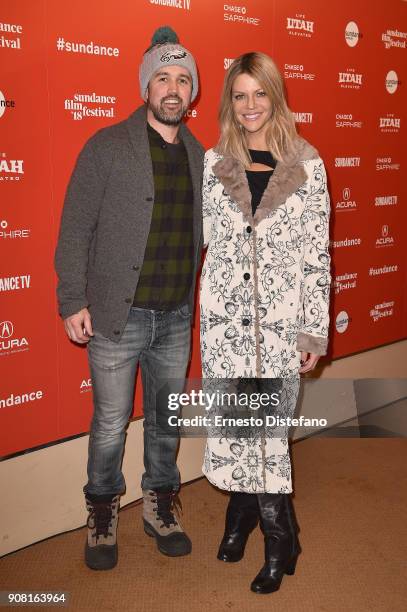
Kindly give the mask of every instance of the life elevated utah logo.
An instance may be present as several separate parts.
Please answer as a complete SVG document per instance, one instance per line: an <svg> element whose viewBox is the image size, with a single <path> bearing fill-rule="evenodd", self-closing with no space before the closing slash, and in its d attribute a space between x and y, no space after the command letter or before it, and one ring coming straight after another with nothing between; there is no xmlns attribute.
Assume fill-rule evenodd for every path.
<svg viewBox="0 0 407 612"><path fill-rule="evenodd" d="M29 350L29 345L28 341L26 337L20 337L15 334L14 325L10 320L5 320L0 322L0 356L4 356L16 353L24 352Z"/></svg>
<svg viewBox="0 0 407 612"><path fill-rule="evenodd" d="M0 181L19 181L23 178L24 172L24 163L22 159L8 159L7 154L3 152L0 155Z"/></svg>
<svg viewBox="0 0 407 612"><path fill-rule="evenodd" d="M287 17L286 29L287 29L289 35L299 37L311 38L314 33L314 21L307 20L304 14L296 14L296 17Z"/></svg>
<svg viewBox="0 0 407 612"><path fill-rule="evenodd" d="M401 117L396 117L393 113L389 113L384 117L379 117L379 128L382 133L398 133L401 128Z"/></svg>
<svg viewBox="0 0 407 612"><path fill-rule="evenodd" d="M349 67L346 72L338 72L338 82L341 88L348 89L356 89L356 90L360 89L363 83L363 75L359 73L356 73L355 69Z"/></svg>

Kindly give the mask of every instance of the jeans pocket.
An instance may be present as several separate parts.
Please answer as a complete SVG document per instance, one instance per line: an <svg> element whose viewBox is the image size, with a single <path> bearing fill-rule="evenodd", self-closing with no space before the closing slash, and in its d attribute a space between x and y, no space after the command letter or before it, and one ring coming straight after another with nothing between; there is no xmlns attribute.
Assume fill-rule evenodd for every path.
<svg viewBox="0 0 407 612"><path fill-rule="evenodd" d="M189 309L189 305L187 304L185 304L183 305L177 309L176 313L182 318L185 319L191 319L191 313Z"/></svg>

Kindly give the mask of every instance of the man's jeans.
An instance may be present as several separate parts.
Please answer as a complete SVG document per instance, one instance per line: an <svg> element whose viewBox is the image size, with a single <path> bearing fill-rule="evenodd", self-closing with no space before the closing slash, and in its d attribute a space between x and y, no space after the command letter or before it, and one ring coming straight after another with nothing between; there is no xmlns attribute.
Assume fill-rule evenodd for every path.
<svg viewBox="0 0 407 612"><path fill-rule="evenodd" d="M172 427L169 437L165 435L168 430L168 410L167 399L168 393L182 393L190 352L191 318L186 305L174 311L158 311L132 308L124 331L118 344L96 332L88 343L88 353L93 389L94 411L89 442L88 480L83 492L98 495L124 493L125 481L121 470L126 428L133 407L135 378L138 364L141 368L143 388L144 426L144 472L141 484L143 490L178 490L180 482L179 472L176 463L178 438L176 429ZM163 384L165 392L160 394Z"/></svg>

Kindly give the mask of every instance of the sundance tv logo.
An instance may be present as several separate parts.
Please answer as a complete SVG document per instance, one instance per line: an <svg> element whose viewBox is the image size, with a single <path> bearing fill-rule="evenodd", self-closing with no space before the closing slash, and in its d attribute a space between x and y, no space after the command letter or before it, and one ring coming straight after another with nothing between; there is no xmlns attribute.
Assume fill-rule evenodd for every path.
<svg viewBox="0 0 407 612"><path fill-rule="evenodd" d="M286 28L289 35L298 37L309 38L313 37L314 31L314 21L307 20L305 14L296 14L295 17L287 17Z"/></svg>
<svg viewBox="0 0 407 612"><path fill-rule="evenodd" d="M313 122L313 113L311 112L294 112L293 115L294 113L295 122L299 124L312 124Z"/></svg>
<svg viewBox="0 0 407 612"><path fill-rule="evenodd" d="M4 356L17 353L24 352L29 350L29 345L28 341L26 337L20 337L15 335L14 330L14 326L12 322L8 320L0 322L0 356Z"/></svg>
<svg viewBox="0 0 407 612"><path fill-rule="evenodd" d="M358 43L360 38L362 38L362 34L359 32L359 28L355 22L351 21L347 25L345 29L345 41L349 47L355 47Z"/></svg>
<svg viewBox="0 0 407 612"><path fill-rule="evenodd" d="M15 291L22 290L30 288L31 280L31 275L19 275L21 276L0 277L0 292Z"/></svg>
<svg viewBox="0 0 407 612"><path fill-rule="evenodd" d="M3 152L0 158L0 181L19 181L22 179L22 175L24 175L24 161L21 159L8 159L7 154Z"/></svg>
<svg viewBox="0 0 407 612"><path fill-rule="evenodd" d="M191 0L149 0L149 4L165 7L173 8L190 11L191 9Z"/></svg>

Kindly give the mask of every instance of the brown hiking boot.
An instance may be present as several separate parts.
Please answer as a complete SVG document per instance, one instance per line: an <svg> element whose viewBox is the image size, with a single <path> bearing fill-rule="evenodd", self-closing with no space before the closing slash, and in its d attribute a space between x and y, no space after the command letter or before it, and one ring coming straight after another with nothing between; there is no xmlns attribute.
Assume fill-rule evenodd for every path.
<svg viewBox="0 0 407 612"><path fill-rule="evenodd" d="M158 548L160 552L168 556L181 556L189 554L192 548L191 541L184 531L178 520L174 515L174 503L176 496L176 492L161 492L149 490L143 491L143 520L145 533L150 536L156 538Z"/></svg>
<svg viewBox="0 0 407 612"><path fill-rule="evenodd" d="M120 495L111 495L97 496L88 494L86 497L86 504L89 514L87 522L88 531L85 549L85 561L87 566L94 570L106 570L111 569L116 566L118 558L118 550L116 538Z"/></svg>

